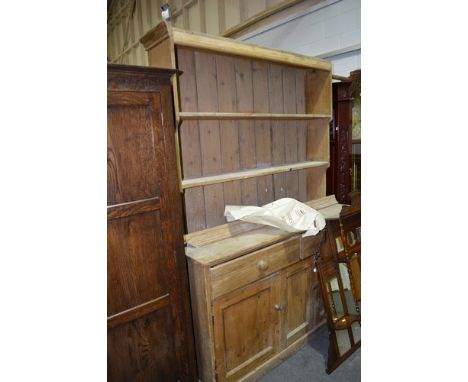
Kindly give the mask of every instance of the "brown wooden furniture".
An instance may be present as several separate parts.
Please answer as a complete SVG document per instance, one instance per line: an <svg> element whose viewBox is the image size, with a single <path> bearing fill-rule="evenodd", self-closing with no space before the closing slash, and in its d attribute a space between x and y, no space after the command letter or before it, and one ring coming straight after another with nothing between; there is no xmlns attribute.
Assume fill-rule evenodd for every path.
<svg viewBox="0 0 468 382"><path fill-rule="evenodd" d="M344 207L340 214L339 221L339 235L343 250L334 252L336 256L336 262L346 264L350 278L350 284L357 310L360 314L361 290L360 282L361 254L361 219L360 196L360 191L349 194L353 205Z"/></svg>
<svg viewBox="0 0 468 382"><path fill-rule="evenodd" d="M351 81L334 82L332 86L333 108L333 119L330 125L330 166L327 171L327 195L335 195L337 200L341 203L350 203L348 195L351 191L352 167L352 108Z"/></svg>
<svg viewBox="0 0 468 382"><path fill-rule="evenodd" d="M331 373L361 345L360 338L361 317L360 312L361 301L360 284L360 258L361 236L360 203L359 195L352 195L354 204L350 206L343 206L340 212L335 215L331 214L327 218L326 238L319 253L315 255L319 282L325 309L330 336L327 370L327 373Z"/></svg>
<svg viewBox="0 0 468 382"><path fill-rule="evenodd" d="M183 243L183 223L181 201L178 191L175 157L173 114L170 78L175 72L171 70L115 65L108 65L108 101L107 158L108 168L107 191L108 271L107 275L108 374L108 381L195 381L196 372L189 302L189 291Z"/></svg>
<svg viewBox="0 0 468 382"><path fill-rule="evenodd" d="M361 189L361 69L350 72L350 78L352 82L350 92L353 99L352 114L352 122L353 126L352 141L352 190L357 191Z"/></svg>
<svg viewBox="0 0 468 382"><path fill-rule="evenodd" d="M198 364L200 380L204 382L219 381L238 381L255 380L292 354L326 322L314 267L314 255L319 251L322 238L321 234L306 238L271 227L237 221L198 232L186 235L190 282ZM333 196L318 199L307 203L312 207L319 210L338 203Z"/></svg>
<svg viewBox="0 0 468 382"><path fill-rule="evenodd" d="M150 65L178 69L183 73L173 79L178 167L180 178L180 189L183 193L186 219L187 243L195 248L187 248L198 363L201 381L253 379L257 377L297 349L324 321L324 315L320 316L319 292L313 268L312 254L319 249L320 237L306 239L271 228L237 222L223 225L225 205L263 205L283 197L291 197L304 202L325 196L326 174L329 158L328 124L331 118L331 63L322 60L243 43L233 40L188 32L173 27L168 23L161 23L140 39L147 51Z"/></svg>
<svg viewBox="0 0 468 382"><path fill-rule="evenodd" d="M228 39L189 32L173 27L168 23L161 23L140 39L147 50L150 65L178 69L184 73L173 79L176 123L179 154L180 187L184 194L187 233L194 232L225 223L223 212L226 204L242 205L262 205L287 196L305 202L325 195L325 176L329 160L329 146L328 125L331 118L331 63L319 59L257 46Z"/></svg>

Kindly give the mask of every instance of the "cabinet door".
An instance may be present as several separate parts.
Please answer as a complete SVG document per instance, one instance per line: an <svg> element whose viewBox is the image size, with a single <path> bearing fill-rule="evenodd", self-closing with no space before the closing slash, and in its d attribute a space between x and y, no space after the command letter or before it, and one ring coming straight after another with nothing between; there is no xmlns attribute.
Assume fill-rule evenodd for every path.
<svg viewBox="0 0 468 382"><path fill-rule="evenodd" d="M281 313L279 308L281 304L279 290L280 278L277 273L228 294L215 300L213 305L216 366L216 372L220 381L235 381L264 362L275 354L279 348L279 317Z"/></svg>
<svg viewBox="0 0 468 382"><path fill-rule="evenodd" d="M282 308L284 311L284 321L282 333L282 340L285 346L288 346L314 328L316 322L314 315L315 309L318 302L314 293L314 286L316 283L316 275L313 271L313 258L309 258L291 266L285 271L283 280L284 286L282 290L285 295L285 304Z"/></svg>
<svg viewBox="0 0 468 382"><path fill-rule="evenodd" d="M172 118L172 109L166 100L170 98L169 77L161 79L162 85L157 78L143 76L138 72L122 73L111 68L109 72L108 105L108 207L107 298L108 354L108 381L116 382L145 381L189 381L195 378L191 350L190 318L187 313L188 298L183 250L182 215L177 190ZM153 92L144 90L152 86L156 88Z"/></svg>

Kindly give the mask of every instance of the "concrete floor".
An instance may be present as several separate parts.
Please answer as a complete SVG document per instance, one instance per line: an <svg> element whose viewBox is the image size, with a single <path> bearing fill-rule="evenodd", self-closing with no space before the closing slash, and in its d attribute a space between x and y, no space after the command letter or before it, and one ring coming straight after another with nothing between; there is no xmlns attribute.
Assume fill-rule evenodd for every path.
<svg viewBox="0 0 468 382"><path fill-rule="evenodd" d="M329 375L326 374L326 364L328 353L328 330L324 328L300 350L259 380L261 382L355 382L359 382L361 378L361 359L360 348L355 352L342 364L333 372Z"/></svg>

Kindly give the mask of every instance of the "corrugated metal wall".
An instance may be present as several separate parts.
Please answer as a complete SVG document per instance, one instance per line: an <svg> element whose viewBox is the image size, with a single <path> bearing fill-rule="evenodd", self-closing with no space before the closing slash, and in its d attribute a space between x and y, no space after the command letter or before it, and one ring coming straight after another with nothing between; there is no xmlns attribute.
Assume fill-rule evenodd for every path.
<svg viewBox="0 0 468 382"><path fill-rule="evenodd" d="M161 5L167 2L171 5L172 13L172 23L177 27L192 31L208 33L214 35L231 35L248 24L264 18L271 14L305 1L301 0L169 0L111 0L108 9L107 35L108 45L107 57L109 62L139 65L148 65L147 55L139 40L145 33L161 21L161 14L160 9Z"/></svg>

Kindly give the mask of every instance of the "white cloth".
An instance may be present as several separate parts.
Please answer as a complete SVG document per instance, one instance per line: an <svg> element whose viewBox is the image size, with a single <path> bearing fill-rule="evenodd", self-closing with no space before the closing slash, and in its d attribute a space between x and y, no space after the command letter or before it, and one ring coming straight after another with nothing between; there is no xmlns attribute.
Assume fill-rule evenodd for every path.
<svg viewBox="0 0 468 382"><path fill-rule="evenodd" d="M282 198L261 207L253 206L244 206L226 205L224 214L229 222L236 220L240 220L248 222L272 226L288 232L299 232L306 231L303 236L315 235L326 226L325 220L322 214L310 207L292 198Z"/></svg>

